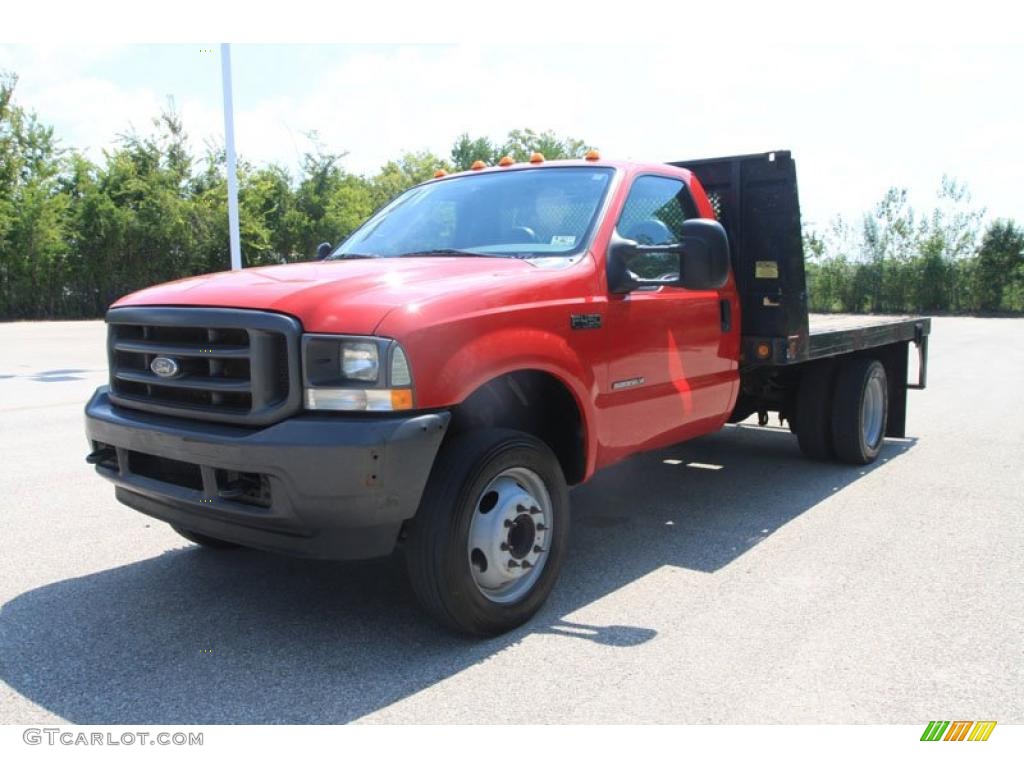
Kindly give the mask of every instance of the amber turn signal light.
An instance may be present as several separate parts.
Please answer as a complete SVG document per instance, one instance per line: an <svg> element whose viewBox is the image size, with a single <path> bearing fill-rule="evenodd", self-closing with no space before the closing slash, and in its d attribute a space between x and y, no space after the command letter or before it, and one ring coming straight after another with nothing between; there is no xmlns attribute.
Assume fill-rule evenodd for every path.
<svg viewBox="0 0 1024 768"><path fill-rule="evenodd" d="M409 410L413 408L413 393L411 389L391 389L390 395L392 410Z"/></svg>

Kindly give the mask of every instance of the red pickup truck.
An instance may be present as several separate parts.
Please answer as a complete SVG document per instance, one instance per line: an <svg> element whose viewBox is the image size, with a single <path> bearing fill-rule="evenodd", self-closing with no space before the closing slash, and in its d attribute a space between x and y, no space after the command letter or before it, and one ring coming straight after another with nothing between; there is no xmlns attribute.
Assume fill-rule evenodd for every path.
<svg viewBox="0 0 1024 768"><path fill-rule="evenodd" d="M763 424L771 411L789 423L807 457L864 464L876 459L885 436L904 436L907 389L925 386L928 318L814 318L808 316L795 166L789 151L666 164L604 162L594 153L579 161L512 163L438 177L404 192L321 260L196 277L142 290L118 301L107 313L110 380L85 407L91 462L127 506L168 522L187 539L211 547L244 546L307 557L364 558L401 551L414 592L429 613L456 631L488 636L523 624L548 598L566 554L570 523L568 489L624 457L707 434L757 413ZM916 384L907 381L911 343L920 355Z"/></svg>

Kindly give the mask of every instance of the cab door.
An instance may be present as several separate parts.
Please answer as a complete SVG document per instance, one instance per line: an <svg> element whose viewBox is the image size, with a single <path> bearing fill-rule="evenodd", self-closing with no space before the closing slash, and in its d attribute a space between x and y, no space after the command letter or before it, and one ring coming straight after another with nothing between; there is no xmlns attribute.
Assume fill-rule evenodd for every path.
<svg viewBox="0 0 1024 768"><path fill-rule="evenodd" d="M611 428L604 436L609 461L631 452L670 444L719 427L729 413L738 383L736 359L724 351L732 346L723 344L723 334L730 332L727 314L735 317L735 307L723 308L722 302L731 300L719 290L695 291L677 287L662 286L608 296L607 325L614 348L609 350L608 380L601 397ZM645 245L666 245L680 243L682 221L699 215L683 179L646 173L634 179L616 223L617 234ZM634 258L627 267L643 279L664 278L678 269L678 255L650 253Z"/></svg>

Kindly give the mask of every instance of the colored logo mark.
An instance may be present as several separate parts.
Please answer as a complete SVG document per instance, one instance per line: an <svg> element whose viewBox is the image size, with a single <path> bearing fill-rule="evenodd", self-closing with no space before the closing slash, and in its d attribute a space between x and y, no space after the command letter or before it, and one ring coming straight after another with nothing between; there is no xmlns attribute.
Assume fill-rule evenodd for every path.
<svg viewBox="0 0 1024 768"><path fill-rule="evenodd" d="M936 721L930 721L921 737L920 741L987 741L996 726L997 721Z"/></svg>

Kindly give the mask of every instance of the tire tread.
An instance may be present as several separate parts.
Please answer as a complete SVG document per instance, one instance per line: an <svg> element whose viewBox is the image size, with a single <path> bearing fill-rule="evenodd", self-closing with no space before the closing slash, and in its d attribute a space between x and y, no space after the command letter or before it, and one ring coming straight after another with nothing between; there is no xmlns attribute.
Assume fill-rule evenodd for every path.
<svg viewBox="0 0 1024 768"><path fill-rule="evenodd" d="M834 458L832 431L832 407L835 382L835 365L830 361L824 361L813 365L805 371L800 381L793 430L796 434L801 452L808 458L821 461L826 461Z"/></svg>
<svg viewBox="0 0 1024 768"><path fill-rule="evenodd" d="M461 551L458 525L451 524L457 517L457 513L468 500L465 495L481 470L501 453L514 450L539 451L549 470L554 472L561 487L548 489L554 504L564 504L566 513L560 523L563 528L568 526L568 506L567 491L558 461L547 445L527 433L504 429L482 429L457 436L442 448L427 484L419 510L409 526L408 535L403 544L403 555L411 588L422 608L441 624L459 633L480 636L492 636L508 630L528 619L544 601L533 601L536 605L510 620L474 608L473 599L449 590L451 578L447 553ZM556 576L559 564L552 551L546 567ZM503 606L491 610L496 614L509 609ZM541 581L550 578L546 571Z"/></svg>
<svg viewBox="0 0 1024 768"><path fill-rule="evenodd" d="M864 357L845 360L838 373L831 415L833 447L836 457L843 462L855 465L865 465L874 461L882 445L887 424L888 408L887 382L884 377L884 366L876 358ZM883 395L885 399L883 409L882 435L877 450L872 450L863 444L861 422L861 404L868 379L876 366L883 370Z"/></svg>

